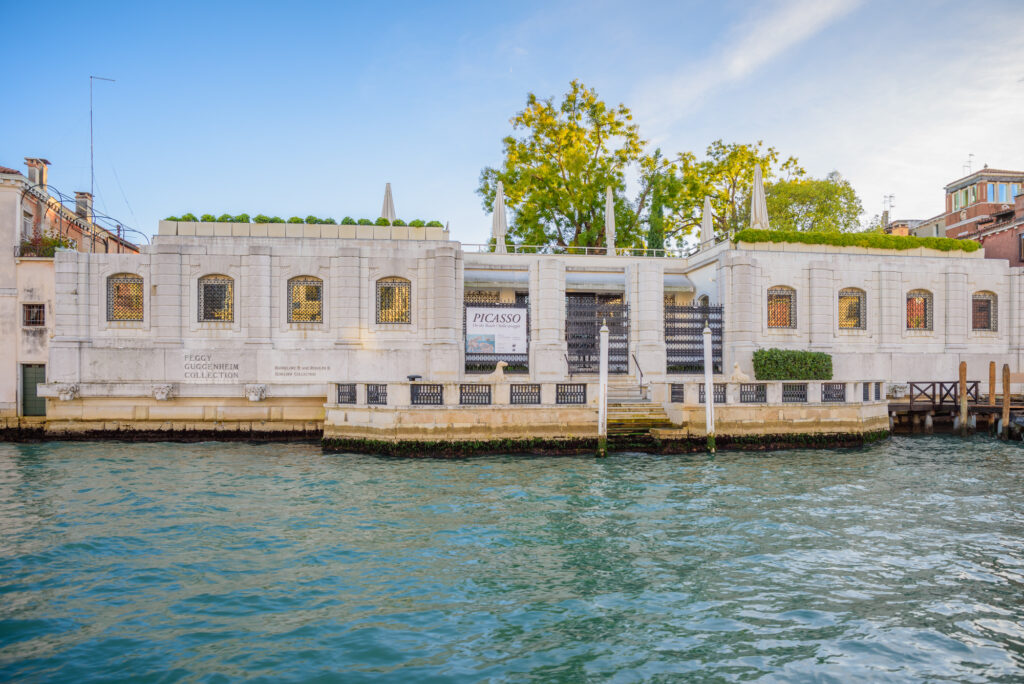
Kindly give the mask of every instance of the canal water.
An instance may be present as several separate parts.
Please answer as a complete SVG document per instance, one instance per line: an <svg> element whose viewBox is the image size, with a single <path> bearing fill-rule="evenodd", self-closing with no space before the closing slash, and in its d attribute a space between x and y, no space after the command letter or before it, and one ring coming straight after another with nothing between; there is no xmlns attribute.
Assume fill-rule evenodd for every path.
<svg viewBox="0 0 1024 684"><path fill-rule="evenodd" d="M0 681L381 681L385 682L750 680L821 681L1024 681L1024 447L984 439L901 438L860 450L669 456L619 454L604 459L485 457L459 461L390 459L359 455L325 455L312 445L58 443L34 445L0 444Z"/></svg>

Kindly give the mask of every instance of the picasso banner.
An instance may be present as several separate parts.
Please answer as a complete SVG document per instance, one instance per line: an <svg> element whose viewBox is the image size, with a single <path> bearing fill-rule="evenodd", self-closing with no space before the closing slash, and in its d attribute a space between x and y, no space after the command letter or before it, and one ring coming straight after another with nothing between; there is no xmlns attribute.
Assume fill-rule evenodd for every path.
<svg viewBox="0 0 1024 684"><path fill-rule="evenodd" d="M479 307L467 306L466 311L466 352L473 354L527 354L527 308Z"/></svg>

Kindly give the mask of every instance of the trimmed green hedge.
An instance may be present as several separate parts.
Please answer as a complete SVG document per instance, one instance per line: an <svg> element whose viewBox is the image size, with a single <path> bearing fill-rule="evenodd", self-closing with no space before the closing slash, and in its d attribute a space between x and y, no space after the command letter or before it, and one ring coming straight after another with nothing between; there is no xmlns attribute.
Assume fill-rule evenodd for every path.
<svg viewBox="0 0 1024 684"><path fill-rule="evenodd" d="M831 356L826 353L772 348L758 350L753 353L753 366L756 378L760 381L775 380L831 380L833 371Z"/></svg>
<svg viewBox="0 0 1024 684"><path fill-rule="evenodd" d="M412 220L407 225L402 219L397 219L391 224L382 217L375 220L365 219L356 220L346 215L341 221L341 225L386 225L422 227L422 226L443 227L442 222L435 220L425 222L421 219ZM180 216L168 216L165 221L188 222L225 222L246 223L250 222L250 216L244 213L234 216L223 214L217 217L211 214L203 214L198 220L191 212ZM297 224L316 224L337 225L333 218L320 218L310 215L304 219L295 216L289 218L286 223ZM277 216L273 217L259 214L252 218L253 223L284 223L285 221Z"/></svg>
<svg viewBox="0 0 1024 684"><path fill-rule="evenodd" d="M973 252L980 248L980 244L973 241L947 238L900 236L871 233L837 233L807 232L746 229L734 233L733 242L761 243L766 242L785 243L820 244L847 247L859 247L896 250L907 250L922 247L943 251L951 251L958 250L966 252Z"/></svg>

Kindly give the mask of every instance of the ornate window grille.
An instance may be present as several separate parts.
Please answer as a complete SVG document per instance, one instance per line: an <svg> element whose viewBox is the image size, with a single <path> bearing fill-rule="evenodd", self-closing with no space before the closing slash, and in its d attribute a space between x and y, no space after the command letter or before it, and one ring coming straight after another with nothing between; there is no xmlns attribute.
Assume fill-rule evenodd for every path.
<svg viewBox="0 0 1024 684"><path fill-rule="evenodd" d="M865 292L857 288L845 288L839 291L838 304L838 328L843 329L857 329L862 330L866 329L866 299Z"/></svg>
<svg viewBox="0 0 1024 684"><path fill-rule="evenodd" d="M991 292L977 292L972 297L972 330L979 331L997 331L997 296Z"/></svg>
<svg viewBox="0 0 1024 684"><path fill-rule="evenodd" d="M863 385L863 390L862 401L867 402L870 400L870 391L871 383L864 382Z"/></svg>
<svg viewBox="0 0 1024 684"><path fill-rule="evenodd" d="M411 403L415 405L443 405L443 385L439 384L413 384L411 387Z"/></svg>
<svg viewBox="0 0 1024 684"><path fill-rule="evenodd" d="M719 306L685 306L665 305L664 310L664 336L666 344L667 373L692 373L703 374L704 368L703 345L703 330L706 322L712 333L712 364L714 372L719 373L722 369L723 332L724 326L724 309Z"/></svg>
<svg viewBox="0 0 1024 684"><path fill-rule="evenodd" d="M586 404L586 384L582 383L564 383L556 385L556 404Z"/></svg>
<svg viewBox="0 0 1024 684"><path fill-rule="evenodd" d="M874 385L874 397L875 401L879 401L881 398L881 391L882 383L877 381Z"/></svg>
<svg viewBox="0 0 1024 684"><path fill-rule="evenodd" d="M500 302L500 292L497 290L466 290L464 293L464 302L469 305L476 304L496 304Z"/></svg>
<svg viewBox="0 0 1024 684"><path fill-rule="evenodd" d="M726 383L713 383L713 399L715 404L724 404L726 401ZM702 382L699 386L699 403L703 404L706 403L706 397L705 386Z"/></svg>
<svg viewBox="0 0 1024 684"><path fill-rule="evenodd" d="M541 386L538 384L512 384L510 387L510 403L519 405L528 404L541 404Z"/></svg>
<svg viewBox="0 0 1024 684"><path fill-rule="evenodd" d="M821 389L822 397L822 402L846 402L846 387L845 383L822 383Z"/></svg>
<svg viewBox="0 0 1024 684"><path fill-rule="evenodd" d="M337 404L356 404L356 384L352 383L347 384L338 384Z"/></svg>
<svg viewBox="0 0 1024 684"><path fill-rule="evenodd" d="M768 328L787 328L792 329L797 327L796 308L796 292L792 288L781 286L768 289L767 297Z"/></svg>
<svg viewBox="0 0 1024 684"><path fill-rule="evenodd" d="M141 277L130 274L118 274L108 277L107 282L106 304L107 312L107 321L144 321L144 304L143 281Z"/></svg>
<svg viewBox="0 0 1024 684"><path fill-rule="evenodd" d="M933 330L933 298L931 293L926 290L912 290L907 293L906 310L906 324L908 330Z"/></svg>
<svg viewBox="0 0 1024 684"><path fill-rule="evenodd" d="M288 323L323 323L323 280L310 276L300 276L288 280Z"/></svg>
<svg viewBox="0 0 1024 684"><path fill-rule="evenodd" d="M198 284L198 316L200 322L233 322L233 280L229 277L221 275L211 275L200 278Z"/></svg>
<svg viewBox="0 0 1024 684"><path fill-rule="evenodd" d="M45 304L25 304L23 307L23 327L40 327L45 326Z"/></svg>
<svg viewBox="0 0 1024 684"><path fill-rule="evenodd" d="M786 383L782 385L782 399L783 403L807 403L808 386L807 383Z"/></svg>
<svg viewBox="0 0 1024 684"><path fill-rule="evenodd" d="M378 383L376 384L366 384L366 403L369 405L387 405L387 385L382 383Z"/></svg>
<svg viewBox="0 0 1024 684"><path fill-rule="evenodd" d="M460 384L460 405L490 405L492 402L492 389L491 385L481 384Z"/></svg>
<svg viewBox="0 0 1024 684"><path fill-rule="evenodd" d="M745 383L740 385L740 403L763 403L767 402L766 384L760 383Z"/></svg>
<svg viewBox="0 0 1024 684"><path fill-rule="evenodd" d="M683 403L685 400L685 385L681 384L672 384L670 391L670 399L671 403Z"/></svg>
<svg viewBox="0 0 1024 684"><path fill-rule="evenodd" d="M381 324L411 324L411 282L403 278L393 277L378 279L376 286L376 323Z"/></svg>

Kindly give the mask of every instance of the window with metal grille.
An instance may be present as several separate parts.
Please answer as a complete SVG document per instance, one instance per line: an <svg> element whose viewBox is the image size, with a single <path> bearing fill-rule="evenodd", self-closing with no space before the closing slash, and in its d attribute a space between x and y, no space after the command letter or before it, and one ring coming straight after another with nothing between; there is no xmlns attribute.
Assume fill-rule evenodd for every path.
<svg viewBox="0 0 1024 684"><path fill-rule="evenodd" d="M582 383L565 383L556 385L556 404L586 404L586 384Z"/></svg>
<svg viewBox="0 0 1024 684"><path fill-rule="evenodd" d="M323 280L310 276L299 276L288 280L288 323L323 323Z"/></svg>
<svg viewBox="0 0 1024 684"><path fill-rule="evenodd" d="M775 328L796 328L796 292L791 288L782 286L770 288L767 294L768 327Z"/></svg>
<svg viewBox="0 0 1024 684"><path fill-rule="evenodd" d="M541 404L541 386L538 384L512 384L510 387L510 404Z"/></svg>
<svg viewBox="0 0 1024 684"><path fill-rule="evenodd" d="M972 330L979 331L997 331L997 296L991 292L977 292L972 297Z"/></svg>
<svg viewBox="0 0 1024 684"><path fill-rule="evenodd" d="M200 322L233 322L233 280L229 277L221 275L211 275L200 278L198 284L198 316Z"/></svg>
<svg viewBox="0 0 1024 684"><path fill-rule="evenodd" d="M881 398L881 391L882 383L877 381L874 385L874 399L878 402Z"/></svg>
<svg viewBox="0 0 1024 684"><path fill-rule="evenodd" d="M411 387L411 403L415 405L439 405L443 404L443 386L440 384L413 384Z"/></svg>
<svg viewBox="0 0 1024 684"><path fill-rule="evenodd" d="M500 294L499 290L466 290L464 293L464 300L466 304L497 304L500 300Z"/></svg>
<svg viewBox="0 0 1024 684"><path fill-rule="evenodd" d="M785 403L807 403L807 383L786 383L782 385L782 401Z"/></svg>
<svg viewBox="0 0 1024 684"><path fill-rule="evenodd" d="M846 387L845 383L822 383L821 389L822 397L822 402L846 402Z"/></svg>
<svg viewBox="0 0 1024 684"><path fill-rule="evenodd" d="M396 277L389 277L378 280L376 284L376 323L381 324L411 324L411 282L405 279Z"/></svg>
<svg viewBox="0 0 1024 684"><path fill-rule="evenodd" d="M932 294L926 290L912 290L907 294L906 311L906 322L908 330L933 330L933 301Z"/></svg>
<svg viewBox="0 0 1024 684"><path fill-rule="evenodd" d="M839 291L838 304L838 328L843 329L866 329L866 296L864 291L857 288L845 288Z"/></svg>
<svg viewBox="0 0 1024 684"><path fill-rule="evenodd" d="M337 401L338 404L356 404L356 384L352 383L347 384L338 384Z"/></svg>
<svg viewBox="0 0 1024 684"><path fill-rule="evenodd" d="M673 403L683 403L685 400L685 385L681 384L672 384L670 391L670 401Z"/></svg>
<svg viewBox="0 0 1024 684"><path fill-rule="evenodd" d="M38 327L45 326L45 304L25 304L23 307L23 327Z"/></svg>
<svg viewBox="0 0 1024 684"><path fill-rule="evenodd" d="M863 392L862 401L866 402L870 400L870 383L863 383Z"/></svg>
<svg viewBox="0 0 1024 684"><path fill-rule="evenodd" d="M1019 258L1024 262L1024 234L1019 235Z"/></svg>
<svg viewBox="0 0 1024 684"><path fill-rule="evenodd" d="M366 403L369 405L387 405L387 384L366 384Z"/></svg>
<svg viewBox="0 0 1024 684"><path fill-rule="evenodd" d="M492 389L491 385L482 384L460 384L460 405L490 405L492 401Z"/></svg>
<svg viewBox="0 0 1024 684"><path fill-rule="evenodd" d="M708 295L702 295L697 298L696 305L697 306L702 308L706 308L710 306L710 300Z"/></svg>
<svg viewBox="0 0 1024 684"><path fill-rule="evenodd" d="M130 274L119 274L108 277L106 298L107 321L144 321L144 309L143 278Z"/></svg>
<svg viewBox="0 0 1024 684"><path fill-rule="evenodd" d="M715 404L724 404L726 401L726 383L713 383L713 400ZM706 395L705 386L702 382L699 386L699 403L706 403Z"/></svg>
<svg viewBox="0 0 1024 684"><path fill-rule="evenodd" d="M760 383L744 383L740 385L740 403L763 403L767 401L766 384Z"/></svg>

